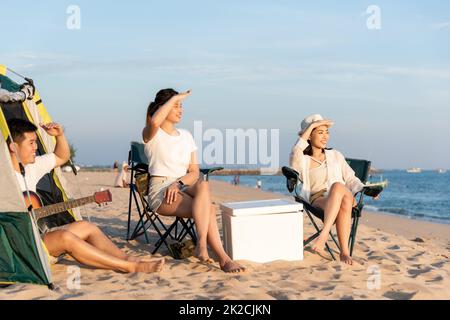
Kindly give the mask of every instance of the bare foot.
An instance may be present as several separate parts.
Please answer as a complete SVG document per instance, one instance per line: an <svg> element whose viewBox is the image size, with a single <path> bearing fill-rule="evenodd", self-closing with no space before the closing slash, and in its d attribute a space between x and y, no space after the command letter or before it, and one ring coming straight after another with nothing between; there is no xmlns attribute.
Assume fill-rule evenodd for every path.
<svg viewBox="0 0 450 320"><path fill-rule="evenodd" d="M345 254L341 253L340 256L340 261L344 263L349 265L353 265L353 261L350 255L349 254Z"/></svg>
<svg viewBox="0 0 450 320"><path fill-rule="evenodd" d="M311 248L312 252L318 255L327 260L330 260L330 258L328 254L325 250L316 248L316 247Z"/></svg>
<svg viewBox="0 0 450 320"><path fill-rule="evenodd" d="M156 259L152 261L148 262L136 262L136 265L135 272L149 273L160 272L162 269L165 263L165 259L163 258L161 259Z"/></svg>
<svg viewBox="0 0 450 320"><path fill-rule="evenodd" d="M127 261L132 262L150 262L154 260L150 257L152 256L146 257L142 257L128 256L126 259Z"/></svg>
<svg viewBox="0 0 450 320"><path fill-rule="evenodd" d="M329 258L325 250L324 251L325 241L320 240L320 237L312 244L311 249L313 252L313 253L317 254L323 258L329 260Z"/></svg>
<svg viewBox="0 0 450 320"><path fill-rule="evenodd" d="M207 264L213 264L214 262L215 261L208 256L196 256L200 261L201 262Z"/></svg>
<svg viewBox="0 0 450 320"><path fill-rule="evenodd" d="M125 260L131 262L139 262L140 260L138 257L128 256L127 257Z"/></svg>
<svg viewBox="0 0 450 320"><path fill-rule="evenodd" d="M225 264L220 266L221 270L227 273L240 273L245 271L246 270L245 267L241 266L232 260L227 261Z"/></svg>
<svg viewBox="0 0 450 320"><path fill-rule="evenodd" d="M198 258L202 263L210 264L214 263L214 260L210 258L208 252L206 248L205 249L201 249L197 246L195 250L194 256Z"/></svg>

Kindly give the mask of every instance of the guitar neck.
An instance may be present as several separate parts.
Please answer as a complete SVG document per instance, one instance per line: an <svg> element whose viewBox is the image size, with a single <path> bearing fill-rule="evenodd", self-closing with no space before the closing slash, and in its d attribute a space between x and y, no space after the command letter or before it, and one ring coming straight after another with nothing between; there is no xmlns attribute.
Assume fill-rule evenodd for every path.
<svg viewBox="0 0 450 320"><path fill-rule="evenodd" d="M49 205L41 208L34 209L36 220L40 219L51 215L66 211L73 208L77 207L82 206L89 203L95 202L95 197L93 196L88 196L90 197L86 197L74 200L69 200L69 201L56 204Z"/></svg>

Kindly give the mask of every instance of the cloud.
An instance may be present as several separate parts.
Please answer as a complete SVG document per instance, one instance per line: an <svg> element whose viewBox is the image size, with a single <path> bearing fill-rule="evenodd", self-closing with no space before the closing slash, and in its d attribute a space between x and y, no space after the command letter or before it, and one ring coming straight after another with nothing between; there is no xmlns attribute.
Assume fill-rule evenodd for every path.
<svg viewBox="0 0 450 320"><path fill-rule="evenodd" d="M58 53L44 52L21 52L14 54L0 54L0 61L20 72L31 75L46 74L84 74L116 72L118 66L129 74L142 73L148 73L187 78L200 78L209 81L242 81L246 82L269 81L287 81L303 79L321 80L339 83L355 83L363 81L383 80L383 78L404 77L450 80L450 68L433 68L410 66L403 66L325 61L278 62L264 63L235 58L235 56L204 51L197 53L193 52L186 56L148 55L123 59L119 58L106 58L80 57Z"/></svg>
<svg viewBox="0 0 450 320"><path fill-rule="evenodd" d="M438 22L434 23L431 25L432 29L437 30L439 30L450 27L450 21L446 21L448 22Z"/></svg>

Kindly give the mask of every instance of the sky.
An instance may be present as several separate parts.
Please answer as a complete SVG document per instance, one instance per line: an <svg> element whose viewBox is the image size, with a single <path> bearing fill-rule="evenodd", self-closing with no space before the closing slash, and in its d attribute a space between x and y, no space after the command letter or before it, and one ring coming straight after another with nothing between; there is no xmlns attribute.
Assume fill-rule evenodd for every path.
<svg viewBox="0 0 450 320"><path fill-rule="evenodd" d="M308 115L318 113L334 121L329 145L349 157L369 159L375 167L385 169L420 167L424 169L450 168L450 2L428 1L306 1L113 1L33 1L17 2L0 0L1 30L0 63L34 79L46 107L54 120L63 124L69 139L76 147L76 163L87 165L107 165L127 159L130 141L140 140L147 107L159 89L174 88L180 91L192 89L192 94L184 103L184 115L180 126L193 132L194 121L201 121L204 129L215 129L225 134L226 129L279 130L279 165L286 165L291 147L296 140L301 121ZM371 28L374 14L366 10L374 4L379 10L378 29ZM79 20L71 10L71 5L79 8Z"/></svg>

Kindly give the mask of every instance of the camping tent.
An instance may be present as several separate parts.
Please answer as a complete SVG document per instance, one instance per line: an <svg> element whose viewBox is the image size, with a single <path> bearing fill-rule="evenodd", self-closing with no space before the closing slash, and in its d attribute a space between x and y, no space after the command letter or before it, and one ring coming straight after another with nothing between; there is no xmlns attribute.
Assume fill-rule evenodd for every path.
<svg viewBox="0 0 450 320"><path fill-rule="evenodd" d="M37 91L31 99L8 99L5 95L20 97L20 85L6 76L7 68L0 64L0 94L5 99L0 99L0 127L2 135L0 139L0 272L0 284L27 283L46 285L52 288L52 283L50 267L50 257L40 236L40 228L45 227L49 228L64 225L81 219L79 211L75 209L64 212L36 221L27 208L14 171L7 146L6 139L10 135L7 120L13 118L21 118L26 119L36 124L50 122L51 118L48 114ZM59 168L57 168L42 178L38 185L37 190L43 201L44 205L68 200L70 193ZM54 151L56 139L48 135L40 127L37 132L38 138L38 155Z"/></svg>

